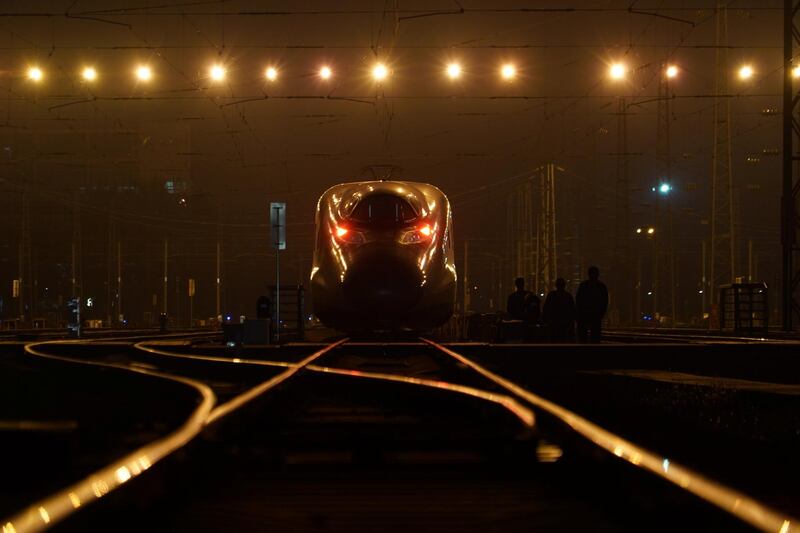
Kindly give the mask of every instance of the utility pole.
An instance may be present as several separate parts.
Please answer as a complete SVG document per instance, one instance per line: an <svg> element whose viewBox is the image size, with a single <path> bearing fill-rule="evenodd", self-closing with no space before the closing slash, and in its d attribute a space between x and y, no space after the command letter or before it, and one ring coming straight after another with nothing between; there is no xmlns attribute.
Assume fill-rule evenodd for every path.
<svg viewBox="0 0 800 533"><path fill-rule="evenodd" d="M216 300L215 309L215 316L217 320L221 320L221 248L222 228L219 224L217 230L216 253L216 262L215 295Z"/></svg>
<svg viewBox="0 0 800 533"><path fill-rule="evenodd" d="M793 69L797 68L793 60L795 47L800 45L798 30L794 20L800 6L800 0L784 0L784 35L783 107L782 128L783 133L782 174L782 293L781 297L782 313L782 330L789 331L793 330L794 316L800 313L800 307L796 294L800 274L796 269L798 248L797 243L798 197L800 193L800 182L796 175L798 156L796 150L800 133L800 124L796 115L800 94L793 85Z"/></svg>
<svg viewBox="0 0 800 533"><path fill-rule="evenodd" d="M702 313L707 312L708 308L707 303L708 289L707 266L707 240L702 240L701 257L701 287L702 295L701 302L702 300L701 319L703 318Z"/></svg>
<svg viewBox="0 0 800 533"><path fill-rule="evenodd" d="M113 314L112 281L113 255L113 223L110 211L107 218L107 266L106 295L106 312L107 326L111 327Z"/></svg>
<svg viewBox="0 0 800 533"><path fill-rule="evenodd" d="M659 74L657 128L657 140L656 144L659 173L654 205L654 226L656 230L654 236L653 281L653 307L654 315L665 308L673 324L676 320L676 296L674 264L674 236L673 231L672 198L673 190L671 168L670 109L671 97L667 62L662 62ZM666 273L660 268L662 264L667 264ZM666 191L662 191L661 186L666 186ZM662 194L664 198L663 207L661 203ZM665 263L660 260L665 256ZM668 291L664 290L668 286Z"/></svg>
<svg viewBox="0 0 800 533"><path fill-rule="evenodd" d="M33 293L31 284L32 278L32 261L30 219L30 203L28 186L26 184L22 192L21 205L21 231L19 247L19 312L20 318L30 320L33 318ZM25 308L27 302L30 316L26 317Z"/></svg>
<svg viewBox="0 0 800 533"><path fill-rule="evenodd" d="M521 184L513 188L508 198L507 207L507 259L511 272L510 280L516 277L523 277L527 283L532 282L534 291L538 291L538 256L534 255L538 249L538 245L534 243L535 227L538 221L534 216L534 188L531 176Z"/></svg>
<svg viewBox="0 0 800 533"><path fill-rule="evenodd" d="M121 259L121 241L118 240L117 243L117 320L121 322L123 321L122 292Z"/></svg>
<svg viewBox="0 0 800 533"><path fill-rule="evenodd" d="M470 305L469 275L468 264L468 258L469 250L468 241L464 240L464 265L463 288L463 314L466 315Z"/></svg>
<svg viewBox="0 0 800 533"><path fill-rule="evenodd" d="M625 98L619 98L617 116L617 144L615 198L615 252L614 256L615 284L614 290L617 310L620 323L634 323L638 317L631 316L635 293L631 279L629 266L630 260L630 227L629 196L630 192L628 167L627 122L627 106Z"/></svg>
<svg viewBox="0 0 800 533"><path fill-rule="evenodd" d="M77 191L73 195L73 224L71 270L72 280L72 298L80 297L82 288L81 277L82 238L81 233L81 215L79 202L80 197Z"/></svg>
<svg viewBox="0 0 800 533"><path fill-rule="evenodd" d="M537 260L539 267L537 273L537 294L540 286L545 291L550 290L557 276L557 255L555 189L555 163L548 163L540 170L539 191L540 204L539 209L539 222L537 226Z"/></svg>
<svg viewBox="0 0 800 533"><path fill-rule="evenodd" d="M734 241L731 151L731 127L730 100L728 96L728 48L727 7L725 3L718 2L716 16L716 82L714 116L714 149L712 175L710 274L709 278L711 298L710 303L712 307L716 306L716 296L719 285L734 282Z"/></svg>
<svg viewBox="0 0 800 533"><path fill-rule="evenodd" d="M163 243L164 246L163 251L164 251L163 258L163 282L162 305L162 312L166 315L168 312L168 241L165 237Z"/></svg>

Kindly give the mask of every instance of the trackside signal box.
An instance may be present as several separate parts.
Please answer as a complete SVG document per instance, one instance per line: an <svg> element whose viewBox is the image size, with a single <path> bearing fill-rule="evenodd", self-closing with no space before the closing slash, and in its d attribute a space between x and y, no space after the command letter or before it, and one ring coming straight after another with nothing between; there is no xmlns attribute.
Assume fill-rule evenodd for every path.
<svg viewBox="0 0 800 533"><path fill-rule="evenodd" d="M731 330L737 333L766 335L768 331L769 308L768 303L768 286L764 283L739 283L719 286L720 330Z"/></svg>

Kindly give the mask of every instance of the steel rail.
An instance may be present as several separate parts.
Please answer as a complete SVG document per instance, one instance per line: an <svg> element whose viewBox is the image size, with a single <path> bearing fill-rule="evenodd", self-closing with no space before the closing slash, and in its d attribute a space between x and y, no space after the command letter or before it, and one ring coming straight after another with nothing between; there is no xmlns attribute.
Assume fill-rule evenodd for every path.
<svg viewBox="0 0 800 533"><path fill-rule="evenodd" d="M332 350L340 346L348 340L346 338L335 342L319 350L300 361L291 365L283 372L237 396L225 403L217 406L213 410L208 416L206 420L206 424L212 424L226 415L260 396L266 392L289 379L311 363Z"/></svg>
<svg viewBox="0 0 800 533"><path fill-rule="evenodd" d="M646 331L633 328L629 329L612 329L603 332L603 336L616 337L631 337L661 339L678 340L685 342L697 342L702 343L713 342L717 342L721 344L730 343L765 344L792 344L797 343L800 339L780 338L769 338L761 336L754 336L750 337L727 335L722 334L718 335L697 333L689 333L683 334L673 330L661 333L650 330Z"/></svg>
<svg viewBox="0 0 800 533"><path fill-rule="evenodd" d="M166 343L158 341L137 343L136 348L154 355L191 360L261 366L276 366L287 367L291 369L303 364L307 370L327 374L345 375L353 377L361 377L369 379L389 381L445 390L470 396L501 405L520 419L526 426L531 427L535 426L535 416L533 411L522 405L512 397L476 388L438 380L430 380L390 374L367 372L309 364L308 360L315 360L335 347L345 343L348 339L343 339L337 343L327 346L299 363L293 363L256 359L246 359L207 355L194 355L154 348L153 344L166 345ZM355 345L362 346L372 343L357 343L347 342L348 345ZM402 343L402 345L411 345L426 346L422 343ZM281 376L276 376L266 384Z"/></svg>
<svg viewBox="0 0 800 533"><path fill-rule="evenodd" d="M79 358L58 356L39 351L40 347L48 345L79 344L81 341L47 341L26 344L25 352L30 355L51 360L117 369L171 381L193 388L201 396L201 401L184 423L172 432L125 455L81 480L30 505L2 522L2 533L31 533L45 530L82 508L143 473L153 465L190 441L202 431L204 424L217 399L210 387L198 381L187 378L120 364L85 360Z"/></svg>
<svg viewBox="0 0 800 533"><path fill-rule="evenodd" d="M423 338L424 342L457 360L518 397L559 419L579 434L599 447L637 467L648 471L716 506L759 530L770 533L785 533L800 532L800 520L772 508L743 493L708 478L692 470L633 443L557 404L537 395L498 375L469 359L433 341Z"/></svg>
<svg viewBox="0 0 800 533"><path fill-rule="evenodd" d="M155 463L186 444L196 436L206 427L290 378L307 365L346 341L342 339L325 347L297 363L287 363L287 370L222 404L215 407L216 397L209 386L193 379L139 367L48 354L35 349L43 345L72 345L89 344L87 340L35 342L25 345L25 352L35 356L58 361L121 369L179 382L194 387L202 394L203 400L184 424L171 433L138 449L109 465L91 474L83 480L32 504L3 522L2 533L14 533L43 531L82 507L101 497L142 473ZM271 366L285 366L276 362L246 360L247 364L267 364ZM225 358L195 357L193 358L217 361ZM138 348L150 352L160 352L147 347ZM158 355L180 355L165 352Z"/></svg>
<svg viewBox="0 0 800 533"><path fill-rule="evenodd" d="M178 338L185 339L185 338L212 337L221 335L221 331L196 331L194 332L189 331L185 332L179 332L163 334L157 337L161 339L174 339ZM143 334L120 337L101 337L76 339L78 342L97 343L105 341L129 341L143 339L143 338L152 339L154 336Z"/></svg>
<svg viewBox="0 0 800 533"><path fill-rule="evenodd" d="M4 340L27 335L54 337L59 336L68 338L52 339L65 341L72 340L81 341L114 340L153 338L154 334L160 338L195 336L205 336L220 335L222 330L204 330L180 331L159 335L160 331L156 328L150 329L132 329L128 330L100 329L84 330L84 336L78 339L68 339L69 332L67 328L43 328L40 329L0 330L0 339ZM45 342L37 340L35 342Z"/></svg>
<svg viewBox="0 0 800 533"><path fill-rule="evenodd" d="M331 367L325 367L314 365L308 365L308 370L325 374L330 374L369 379L387 381L438 389L474 397L486 401L500 405L515 415L524 424L531 429L535 426L535 416L532 410L523 405L510 396L472 387L449 382L382 373L368 372Z"/></svg>
<svg viewBox="0 0 800 533"><path fill-rule="evenodd" d="M162 357L169 357L178 359L202 361L226 363L244 364L288 368L294 366L294 363L279 361L235 358L207 355L196 355L170 351L158 348L155 346L165 346L176 345L163 341L147 341L134 344L134 348L138 350Z"/></svg>

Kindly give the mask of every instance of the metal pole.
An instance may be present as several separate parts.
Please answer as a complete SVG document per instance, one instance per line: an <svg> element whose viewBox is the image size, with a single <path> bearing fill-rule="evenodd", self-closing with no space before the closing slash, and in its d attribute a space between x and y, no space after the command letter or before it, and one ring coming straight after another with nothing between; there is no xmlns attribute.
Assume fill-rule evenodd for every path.
<svg viewBox="0 0 800 533"><path fill-rule="evenodd" d="M275 328L276 342L280 341L279 340L280 332L280 263L279 259L280 255L280 250L277 245L275 249L276 261L276 323ZM276 211L280 211L279 209Z"/></svg>
<svg viewBox="0 0 800 533"><path fill-rule="evenodd" d="M795 209L793 198L793 175L792 168L794 156L792 117L794 107L792 86L793 18L794 13L793 0L784 0L784 60L783 83L783 115L782 128L783 132L782 191L782 324L783 331L791 331L793 314L792 300L793 292L793 262L794 228L793 220Z"/></svg>
<svg viewBox="0 0 800 533"><path fill-rule="evenodd" d="M117 320L121 322L123 319L122 294L122 288L121 265L121 242L118 240L117 247L117 314Z"/></svg>
<svg viewBox="0 0 800 533"><path fill-rule="evenodd" d="M176 327L180 327L181 325L181 276L176 276L175 286L176 288L176 300L175 298L176 312L175 321Z"/></svg>
<svg viewBox="0 0 800 533"><path fill-rule="evenodd" d="M550 261L552 265L552 276L551 281L554 282L558 275L557 264L557 244L556 221L555 185L555 163L550 163L547 167L548 172L549 192L550 196L549 200L550 210L550 218L549 223L552 239L551 256ZM549 285L546 289L551 289Z"/></svg>
<svg viewBox="0 0 800 533"><path fill-rule="evenodd" d="M106 293L106 313L107 325L110 327L113 322L112 289L113 250L113 225L110 212L108 215L107 226L108 233L107 238L107 266Z"/></svg>
<svg viewBox="0 0 800 533"><path fill-rule="evenodd" d="M164 242L163 273L163 313L167 314L168 310L167 300L168 296L168 241L165 237Z"/></svg>
<svg viewBox="0 0 800 533"><path fill-rule="evenodd" d="M276 313L275 336L276 342L279 342L280 332L280 263L279 259L280 255L280 228L275 232L276 238L275 246L276 264L276 290L275 294L276 296L275 309ZM275 219L280 222L280 207L275 207L276 215Z"/></svg>
<svg viewBox="0 0 800 533"><path fill-rule="evenodd" d="M468 263L468 256L469 250L468 245L468 241L464 240L464 266L463 297L464 315L466 315L470 305L470 301ZM518 245L521 246L522 242L518 240Z"/></svg>
<svg viewBox="0 0 800 533"><path fill-rule="evenodd" d="M217 320L221 320L220 298L221 294L221 246L220 241L218 236L216 247L216 299L215 316Z"/></svg>
<svg viewBox="0 0 800 533"><path fill-rule="evenodd" d="M701 282L702 300L701 319L703 318L703 314L707 312L707 285L706 264L707 246L707 242L702 240L701 261Z"/></svg>
<svg viewBox="0 0 800 533"><path fill-rule="evenodd" d="M189 326L190 328L194 327L193 320L193 302L194 294L192 290L190 290L189 293ZM193 283L193 279L189 278L188 282L191 286Z"/></svg>
<svg viewBox="0 0 800 533"><path fill-rule="evenodd" d="M76 274L75 270L76 266L76 246L74 242L72 243L71 258L71 266L72 280L71 278L72 286L71 297L77 297L76 290Z"/></svg>

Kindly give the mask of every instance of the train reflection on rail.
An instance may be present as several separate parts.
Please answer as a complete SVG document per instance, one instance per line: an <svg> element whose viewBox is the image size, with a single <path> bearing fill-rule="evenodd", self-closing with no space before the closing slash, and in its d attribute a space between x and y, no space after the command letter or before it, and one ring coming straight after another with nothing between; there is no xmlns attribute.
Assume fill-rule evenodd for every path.
<svg viewBox="0 0 800 533"><path fill-rule="evenodd" d="M312 299L315 313L323 323L338 330L355 333L382 332L423 332L445 323L453 313L456 293L456 274L452 236L452 215L449 201L442 191L430 184L399 181L364 181L337 185L327 190L318 201L316 215L316 239L311 275Z"/></svg>

